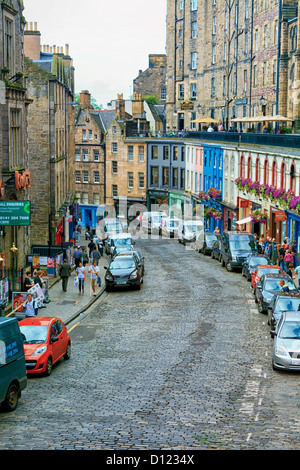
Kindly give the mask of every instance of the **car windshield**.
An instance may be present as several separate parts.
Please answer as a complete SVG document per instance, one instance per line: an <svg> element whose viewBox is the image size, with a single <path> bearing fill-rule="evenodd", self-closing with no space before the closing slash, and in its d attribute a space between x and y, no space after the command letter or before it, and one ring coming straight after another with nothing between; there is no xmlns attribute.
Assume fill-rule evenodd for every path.
<svg viewBox="0 0 300 470"><path fill-rule="evenodd" d="M115 239L114 242L115 246L120 246L131 245L131 239L129 238L126 238L122 239Z"/></svg>
<svg viewBox="0 0 300 470"><path fill-rule="evenodd" d="M212 242L216 240L217 240L217 239L216 235L206 235L207 242L208 241Z"/></svg>
<svg viewBox="0 0 300 470"><path fill-rule="evenodd" d="M113 270L124 269L128 269L132 268L133 269L135 268L135 264L134 259L115 259L110 265L110 269Z"/></svg>
<svg viewBox="0 0 300 470"><path fill-rule="evenodd" d="M243 237L237 238L239 237L234 237L233 240L230 240L230 245L231 251L240 251L245 252L254 251L255 249L255 244L254 240L250 240L247 236L247 238Z"/></svg>
<svg viewBox="0 0 300 470"><path fill-rule="evenodd" d="M279 311L283 311L287 310L292 311L300 311L300 298L288 298L280 297L277 301L275 309Z"/></svg>
<svg viewBox="0 0 300 470"><path fill-rule="evenodd" d="M264 289L267 290L272 290L279 291L282 289L280 285L280 283L281 279L275 280L268 280L265 282ZM296 290L296 286L292 283L294 282L285 279L285 285L287 285L290 291L291 290Z"/></svg>
<svg viewBox="0 0 300 470"><path fill-rule="evenodd" d="M300 322L298 321L285 321L283 324L279 334L280 339L300 339Z"/></svg>
<svg viewBox="0 0 300 470"><path fill-rule="evenodd" d="M281 270L277 268L262 268L257 270L257 276L261 277L264 274L272 273L276 274L280 274L281 272Z"/></svg>
<svg viewBox="0 0 300 470"><path fill-rule="evenodd" d="M121 224L106 224L104 228L105 233L106 232L110 232L117 231L117 232L122 231L122 227Z"/></svg>
<svg viewBox="0 0 300 470"><path fill-rule="evenodd" d="M24 344L38 344L46 342L48 330L48 326L38 325L20 325L20 329L23 339Z"/></svg>
<svg viewBox="0 0 300 470"><path fill-rule="evenodd" d="M202 226L194 224L189 224L185 225L185 230L188 232L192 232L194 233L200 231L202 228Z"/></svg>
<svg viewBox="0 0 300 470"><path fill-rule="evenodd" d="M269 264L269 261L265 258L256 257L254 258L251 257L249 260L249 265L252 266L265 265Z"/></svg>
<svg viewBox="0 0 300 470"><path fill-rule="evenodd" d="M131 245L127 246L120 246L116 247L116 250L115 248L116 253L120 253L124 252L133 251L133 249Z"/></svg>

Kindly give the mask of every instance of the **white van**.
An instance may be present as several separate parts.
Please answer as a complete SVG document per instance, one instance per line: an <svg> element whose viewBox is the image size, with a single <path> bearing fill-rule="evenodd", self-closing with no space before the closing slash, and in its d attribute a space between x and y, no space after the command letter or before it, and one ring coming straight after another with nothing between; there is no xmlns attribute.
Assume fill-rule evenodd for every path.
<svg viewBox="0 0 300 470"><path fill-rule="evenodd" d="M175 237L177 234L180 221L178 218L172 217L163 217L161 220L161 226L160 231L161 235L164 235L171 238Z"/></svg>
<svg viewBox="0 0 300 470"><path fill-rule="evenodd" d="M179 225L178 230L178 242L184 244L194 242L200 235L204 233L204 224L202 220L194 219L195 220L191 219L192 220L182 220Z"/></svg>
<svg viewBox="0 0 300 470"><path fill-rule="evenodd" d="M142 229L147 232L150 233L148 232L154 231L158 233L160 229L162 217L166 217L166 213L156 211L158 212L144 212L142 216Z"/></svg>

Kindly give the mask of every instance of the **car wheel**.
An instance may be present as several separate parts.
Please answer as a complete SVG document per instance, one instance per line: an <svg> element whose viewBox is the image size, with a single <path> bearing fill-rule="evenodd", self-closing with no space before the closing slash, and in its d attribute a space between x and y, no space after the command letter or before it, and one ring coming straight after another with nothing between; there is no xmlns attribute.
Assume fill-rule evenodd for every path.
<svg viewBox="0 0 300 470"><path fill-rule="evenodd" d="M258 303L258 309L261 314L264 314L265 312L264 308L263 310L262 302L260 300Z"/></svg>
<svg viewBox="0 0 300 470"><path fill-rule="evenodd" d="M5 410L11 412L9 411L13 411L18 407L19 390L17 385L15 384L11 384L7 392L5 400L3 405Z"/></svg>
<svg viewBox="0 0 300 470"><path fill-rule="evenodd" d="M65 360L69 360L71 356L71 345L72 344L68 343L64 357Z"/></svg>
<svg viewBox="0 0 300 470"><path fill-rule="evenodd" d="M52 362L52 358L50 356L47 361L46 368L45 372L46 376L50 376L52 372L52 366L53 366Z"/></svg>
<svg viewBox="0 0 300 470"><path fill-rule="evenodd" d="M232 272L233 269L232 268L229 261L228 263L227 261L226 268L228 272Z"/></svg>

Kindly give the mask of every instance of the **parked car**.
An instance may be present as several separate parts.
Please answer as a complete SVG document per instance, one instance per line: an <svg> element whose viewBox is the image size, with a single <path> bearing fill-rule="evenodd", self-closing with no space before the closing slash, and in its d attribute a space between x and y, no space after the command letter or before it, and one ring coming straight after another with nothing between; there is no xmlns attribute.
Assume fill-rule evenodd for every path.
<svg viewBox="0 0 300 470"><path fill-rule="evenodd" d="M21 396L22 391L27 387L27 379L24 350L21 332L16 318L10 318L2 317L0 320L0 403L5 411L14 411L18 405L18 401Z"/></svg>
<svg viewBox="0 0 300 470"><path fill-rule="evenodd" d="M111 255L113 254L115 247L120 246L128 246L132 245L132 239L130 234L126 233L120 233L118 234L109 236L107 239L106 248L105 247L106 253L106 254Z"/></svg>
<svg viewBox="0 0 300 470"><path fill-rule="evenodd" d="M201 253L205 255L207 254L211 254L212 250L212 247L215 241L219 240L221 236L214 233L206 232L202 233L204 234L200 234L200 236L195 240L194 245L195 249Z"/></svg>
<svg viewBox="0 0 300 470"><path fill-rule="evenodd" d="M50 377L52 371L53 365L58 362L61 358L68 360L71 355L71 340L67 332L66 327L60 318L52 317L36 317L34 318L27 318L19 322L20 330L23 337L27 374L45 374Z"/></svg>
<svg viewBox="0 0 300 470"><path fill-rule="evenodd" d="M100 222L97 227L97 234L100 240L101 238L105 244L106 244L108 236L112 236L117 234L126 232L126 228L121 220L117 218L105 218L100 221Z"/></svg>
<svg viewBox="0 0 300 470"><path fill-rule="evenodd" d="M132 247L133 248L132 250L124 251L119 252L119 246L118 249L116 249L114 253L113 258L117 258L118 256L125 255L131 256L132 255L136 256L136 257L138 261L142 266L142 276L144 276L145 270L144 262L144 258L138 250L136 250Z"/></svg>
<svg viewBox="0 0 300 470"><path fill-rule="evenodd" d="M194 219L192 219L188 220L181 220L178 229L178 242L184 244L185 246L187 242L189 244L196 241L199 236L203 233L204 233L204 225L202 220Z"/></svg>
<svg viewBox="0 0 300 470"><path fill-rule="evenodd" d="M164 217L162 217L161 221L160 234L168 237L173 238L177 236L178 228L180 221L178 218Z"/></svg>
<svg viewBox="0 0 300 470"><path fill-rule="evenodd" d="M288 286L289 291L297 292L297 288L291 278L285 274L273 274L269 273L263 275L256 285L255 296L256 301L258 304L258 308L260 313L267 313L267 310L274 295L278 293L283 291L279 281L284 280L286 285Z"/></svg>
<svg viewBox="0 0 300 470"><path fill-rule="evenodd" d="M245 232L233 231L224 231L221 240L221 260L222 266L225 266L228 271L232 271L235 268L242 268L242 266L248 256L257 253L257 246L255 238L253 234Z"/></svg>
<svg viewBox="0 0 300 470"><path fill-rule="evenodd" d="M271 337L274 338L272 364L273 370L300 371L300 312L287 311L289 312L283 312L279 321L275 329L270 331Z"/></svg>
<svg viewBox="0 0 300 470"><path fill-rule="evenodd" d="M251 273L251 286L253 290L253 291L255 295L255 291L257 283L260 279L263 274L273 273L278 274L285 274L282 270L279 265L258 265L255 271Z"/></svg>
<svg viewBox="0 0 300 470"><path fill-rule="evenodd" d="M221 249L221 236L218 240L213 243L211 253L211 257L212 259L216 259L220 262L221 261L220 257Z"/></svg>
<svg viewBox="0 0 300 470"><path fill-rule="evenodd" d="M246 277L248 281L251 281L251 275L256 269L258 265L269 265L271 264L270 259L265 256L259 255L249 255L245 261L242 266L242 275Z"/></svg>
<svg viewBox="0 0 300 470"><path fill-rule="evenodd" d="M127 245L123 246L116 246L114 249L113 256L116 256L125 253L127 253L135 251L135 247L132 245Z"/></svg>
<svg viewBox="0 0 300 470"><path fill-rule="evenodd" d="M106 287L106 291L111 291L114 287L127 286L132 286L140 289L143 282L143 268L142 264L138 259L136 255L132 254L124 254L116 257L112 259L108 267L105 267L106 271L105 279Z"/></svg>
<svg viewBox="0 0 300 470"><path fill-rule="evenodd" d="M274 296L268 308L268 323L272 329L274 329L280 318L284 310L285 311L300 311L300 295L299 291L297 292L281 292Z"/></svg>

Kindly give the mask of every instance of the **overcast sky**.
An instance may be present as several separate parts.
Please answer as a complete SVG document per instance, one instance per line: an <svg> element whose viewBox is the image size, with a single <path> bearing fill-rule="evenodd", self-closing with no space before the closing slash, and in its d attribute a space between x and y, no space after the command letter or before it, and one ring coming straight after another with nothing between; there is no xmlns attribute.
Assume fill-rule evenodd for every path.
<svg viewBox="0 0 300 470"><path fill-rule="evenodd" d="M75 70L75 83L76 93L88 89L97 102L106 108L107 102L117 97L117 93L123 93L125 99L129 97L133 90L133 81L138 75L139 70L145 70L148 66L148 54L164 54L166 38L166 0L50 0L24 0L25 9L23 14L28 22L37 22L38 29L41 33L41 44L63 46L68 43L70 47L70 55L73 59Z"/></svg>

